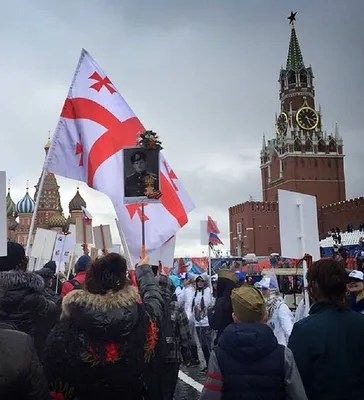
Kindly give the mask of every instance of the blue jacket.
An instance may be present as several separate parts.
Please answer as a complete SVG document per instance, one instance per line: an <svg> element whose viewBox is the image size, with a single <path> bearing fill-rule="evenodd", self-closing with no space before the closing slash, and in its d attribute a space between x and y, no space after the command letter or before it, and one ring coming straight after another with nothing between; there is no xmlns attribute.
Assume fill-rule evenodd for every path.
<svg viewBox="0 0 364 400"><path fill-rule="evenodd" d="M220 338L218 345L215 349L218 363L223 377L224 399L252 399L261 398L266 400L285 399L285 386L284 382L285 374L285 360L284 347L279 345L270 327L261 323L235 323L228 326Z"/></svg>

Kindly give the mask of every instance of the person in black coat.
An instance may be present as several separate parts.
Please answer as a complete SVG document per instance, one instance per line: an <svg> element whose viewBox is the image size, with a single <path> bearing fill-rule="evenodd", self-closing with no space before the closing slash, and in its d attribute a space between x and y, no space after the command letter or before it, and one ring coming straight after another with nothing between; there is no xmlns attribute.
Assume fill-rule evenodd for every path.
<svg viewBox="0 0 364 400"><path fill-rule="evenodd" d="M42 277L44 281L44 296L55 303L60 307L62 300L61 296L55 292L52 288L53 287L54 275L52 270L48 268L44 267L43 268L37 271L36 270L36 274Z"/></svg>
<svg viewBox="0 0 364 400"><path fill-rule="evenodd" d="M13 242L8 242L7 247L7 256L0 258L0 322L12 325L15 329L28 334L32 337L39 359L42 359L42 353L46 337L57 321L58 314L56 304L52 301L46 299L44 295L44 282L42 278L34 273L26 272L28 261L24 249L20 244Z"/></svg>
<svg viewBox="0 0 364 400"><path fill-rule="evenodd" d="M225 328L233 322L232 315L232 306L230 297L232 290L238 286L237 283L239 279L234 272L226 269L222 269L218 272L217 291L217 296L215 304L213 308L209 310L208 314L209 324L212 329L218 331L215 340L215 344L217 344L218 340L222 333Z"/></svg>
<svg viewBox="0 0 364 400"><path fill-rule="evenodd" d="M45 349L44 368L53 396L70 400L92 400L109 399L140 400L144 398L145 390L143 376L150 361L153 357L158 338L158 329L162 318L164 302L149 265L141 265L136 268L136 278L139 289L129 284L126 277L127 267L126 260L118 254L111 253L92 262L86 273L85 289L73 290L63 298L61 320L49 335ZM146 264L148 260L142 260L139 264Z"/></svg>
<svg viewBox="0 0 364 400"><path fill-rule="evenodd" d="M364 391L364 316L348 308L345 297L347 288L348 276L343 264L331 259L321 259L312 264L307 273L308 289L314 303L310 309L309 316L301 320L294 325L288 344L293 353L309 400L341 400L362 399Z"/></svg>
<svg viewBox="0 0 364 400"><path fill-rule="evenodd" d="M50 400L51 397L46 379L32 342L31 338L25 333L13 330L11 325L0 324L0 398L5 400Z"/></svg>

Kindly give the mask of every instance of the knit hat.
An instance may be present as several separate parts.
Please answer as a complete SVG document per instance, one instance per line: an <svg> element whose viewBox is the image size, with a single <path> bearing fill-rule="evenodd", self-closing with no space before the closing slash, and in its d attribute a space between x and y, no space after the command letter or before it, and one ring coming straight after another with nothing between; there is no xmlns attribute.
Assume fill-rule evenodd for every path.
<svg viewBox="0 0 364 400"><path fill-rule="evenodd" d="M43 268L35 272L36 274L40 276L46 281L52 279L54 275L53 271L49 268L47 267L43 267Z"/></svg>
<svg viewBox="0 0 364 400"><path fill-rule="evenodd" d="M91 261L91 257L87 255L82 255L84 256L79 257L75 265L75 272L76 274L86 270L88 266Z"/></svg>
<svg viewBox="0 0 364 400"><path fill-rule="evenodd" d="M7 256L0 257L0 271L8 271L16 269L21 269L25 270L27 265L27 258L23 246L16 242L8 241L7 244Z"/></svg>
<svg viewBox="0 0 364 400"><path fill-rule="evenodd" d="M220 269L218 272L218 278L223 278L228 279L236 283L239 281L238 277L235 275L234 271L232 271L228 269Z"/></svg>
<svg viewBox="0 0 364 400"><path fill-rule="evenodd" d="M262 321L266 312L266 308L264 299L261 293L255 288L249 285L244 285L239 288L233 290L231 294L231 298L233 311L235 315L240 322L250 322L250 323Z"/></svg>
<svg viewBox="0 0 364 400"><path fill-rule="evenodd" d="M43 268L45 268L50 269L53 273L54 274L55 274L57 269L57 265L55 261L51 260L49 261L45 264Z"/></svg>

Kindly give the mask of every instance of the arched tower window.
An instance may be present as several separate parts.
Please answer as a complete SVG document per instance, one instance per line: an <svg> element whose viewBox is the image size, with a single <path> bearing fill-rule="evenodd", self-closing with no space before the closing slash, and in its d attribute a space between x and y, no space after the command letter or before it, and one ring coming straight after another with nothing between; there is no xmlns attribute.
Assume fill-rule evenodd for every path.
<svg viewBox="0 0 364 400"><path fill-rule="evenodd" d="M295 138L294 147L294 151L300 152L301 150L302 152L302 145L301 140L297 138L296 140Z"/></svg>
<svg viewBox="0 0 364 400"><path fill-rule="evenodd" d="M313 152L313 148L312 141L309 139L307 139L305 145L305 151L308 152Z"/></svg>
<svg viewBox="0 0 364 400"><path fill-rule="evenodd" d="M332 138L331 137L329 144L329 152L337 152L337 148L336 141Z"/></svg>
<svg viewBox="0 0 364 400"><path fill-rule="evenodd" d="M306 71L302 70L300 72L300 81L301 85L304 84L302 85L307 85L307 75Z"/></svg>
<svg viewBox="0 0 364 400"><path fill-rule="evenodd" d="M297 83L296 82L296 75L294 71L290 71L288 75L288 83L289 85Z"/></svg>
<svg viewBox="0 0 364 400"><path fill-rule="evenodd" d="M324 140L322 139L320 139L318 143L318 152L322 152L325 153L326 151L326 144Z"/></svg>
<svg viewBox="0 0 364 400"><path fill-rule="evenodd" d="M285 82L284 78L282 76L280 83L281 87L281 91L283 91L284 90Z"/></svg>

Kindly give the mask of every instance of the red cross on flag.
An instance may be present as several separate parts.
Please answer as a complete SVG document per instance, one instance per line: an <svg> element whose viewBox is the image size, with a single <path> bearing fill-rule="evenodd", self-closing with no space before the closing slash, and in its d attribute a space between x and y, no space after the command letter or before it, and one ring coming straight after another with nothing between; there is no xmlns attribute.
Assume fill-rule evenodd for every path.
<svg viewBox="0 0 364 400"><path fill-rule="evenodd" d="M137 261L141 253L141 206L136 204L124 205L123 196L124 178L122 149L126 147L135 146L138 132L146 130L111 81L86 50L82 50L80 57L45 163L44 169L57 175L85 182L91 187L107 195L113 203L119 220L120 227L124 233L131 254ZM149 204L145 207L146 220L145 227L147 253L151 252L161 246L183 226L188 222L187 214L195 208L194 204L182 186L176 175L161 153L160 160L161 203Z"/></svg>

